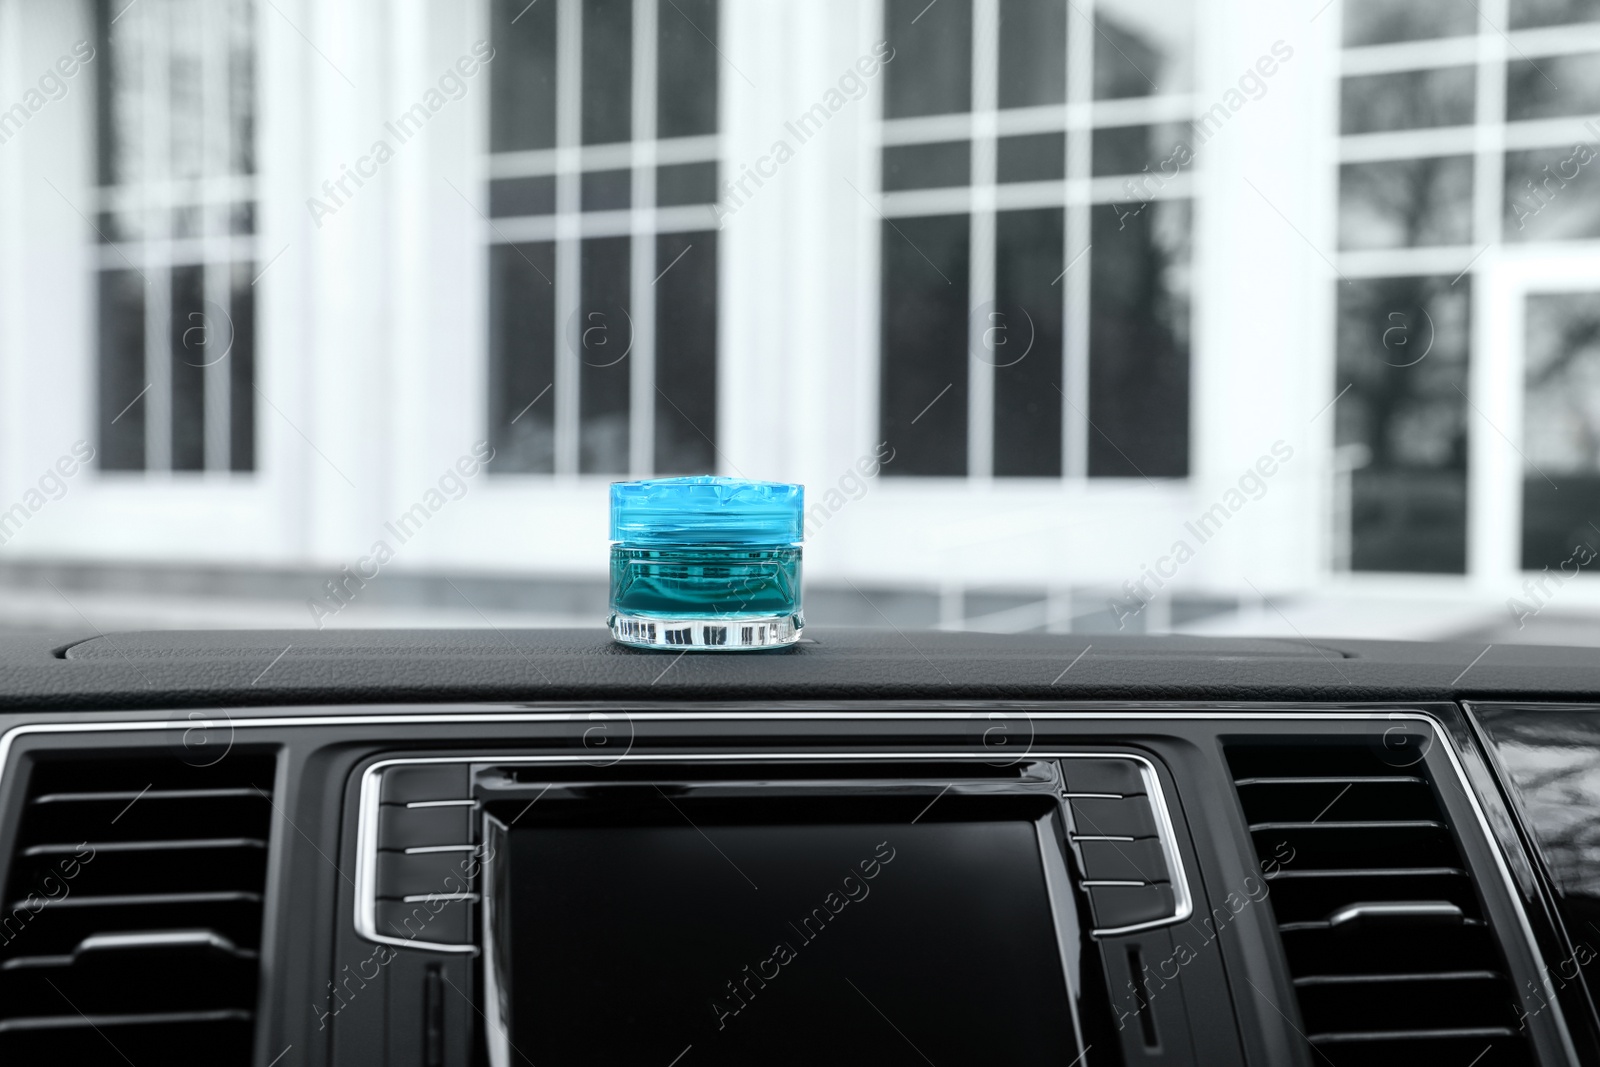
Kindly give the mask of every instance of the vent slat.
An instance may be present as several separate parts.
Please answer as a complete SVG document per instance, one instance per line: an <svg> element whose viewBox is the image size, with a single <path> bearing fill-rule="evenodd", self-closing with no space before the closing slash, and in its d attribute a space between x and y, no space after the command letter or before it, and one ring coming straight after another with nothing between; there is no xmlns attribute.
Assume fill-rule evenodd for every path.
<svg viewBox="0 0 1600 1067"><path fill-rule="evenodd" d="M1229 744L1227 753L1247 826L1263 870L1301 1017L1297 1024L1323 1067L1409 1067L1416 1063L1470 1062L1492 1049L1494 1064L1530 1065L1530 1051L1517 1023L1515 990L1483 912L1474 883L1421 758L1402 768L1385 764L1413 753L1329 741L1289 744Z"/></svg>
<svg viewBox="0 0 1600 1067"><path fill-rule="evenodd" d="M272 828L273 757L234 752L209 768L191 768L175 757L129 757L125 752L36 755L28 775L28 794L2 898L11 901L0 943L0 1062L132 1062L171 1065L248 1065L256 1011L263 896Z"/></svg>

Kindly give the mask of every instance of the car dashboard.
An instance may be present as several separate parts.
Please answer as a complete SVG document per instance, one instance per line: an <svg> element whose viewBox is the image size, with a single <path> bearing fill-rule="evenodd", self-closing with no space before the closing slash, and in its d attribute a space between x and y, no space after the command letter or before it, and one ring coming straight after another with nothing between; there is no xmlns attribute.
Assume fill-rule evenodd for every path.
<svg viewBox="0 0 1600 1067"><path fill-rule="evenodd" d="M729 654L637 652L612 645L603 630L52 633L0 637L0 1054L7 1062L405 1065L831 1063L1136 1065L1571 1064L1600 1062L1600 1020L1590 986L1599 919L1600 671L1583 650L1082 635L905 634L892 630L817 633L789 651Z"/></svg>

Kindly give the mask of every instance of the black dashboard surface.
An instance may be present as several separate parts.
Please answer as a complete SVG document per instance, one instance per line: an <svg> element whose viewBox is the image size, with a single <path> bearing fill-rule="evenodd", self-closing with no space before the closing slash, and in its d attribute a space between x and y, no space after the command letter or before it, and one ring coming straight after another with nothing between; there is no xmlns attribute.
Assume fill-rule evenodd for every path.
<svg viewBox="0 0 1600 1067"><path fill-rule="evenodd" d="M1038 699L1272 701L1586 700L1600 696L1600 656L1584 648L1331 640L1225 639L1084 634L997 635L891 630L817 630L795 648L772 652L678 655L621 648L599 627L588 629L157 631L105 634L90 630L0 635L0 709L23 710L380 702L612 699Z"/></svg>

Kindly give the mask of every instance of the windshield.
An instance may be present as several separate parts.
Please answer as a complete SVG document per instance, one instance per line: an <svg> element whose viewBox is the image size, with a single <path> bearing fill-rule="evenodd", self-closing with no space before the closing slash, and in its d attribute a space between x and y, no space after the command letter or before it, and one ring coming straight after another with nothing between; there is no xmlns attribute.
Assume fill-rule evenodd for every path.
<svg viewBox="0 0 1600 1067"><path fill-rule="evenodd" d="M1580 0L889 0L781 5L729 0L448 0L403 6L244 0L10 0L0 18L0 627L599 626L612 608L609 483L696 474L803 484L805 615L810 628L1363 637L1600 644L1600 637L1600 120L1600 2Z"/></svg>

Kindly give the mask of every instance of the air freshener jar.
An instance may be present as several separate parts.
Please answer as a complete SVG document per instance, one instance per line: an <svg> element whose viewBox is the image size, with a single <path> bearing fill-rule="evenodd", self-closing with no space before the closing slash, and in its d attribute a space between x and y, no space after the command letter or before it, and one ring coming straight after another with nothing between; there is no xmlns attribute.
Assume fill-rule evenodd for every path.
<svg viewBox="0 0 1600 1067"><path fill-rule="evenodd" d="M636 647L704 651L753 650L791 645L800 638L804 624L801 607L801 543L803 536L803 485L699 476L611 484L610 510L611 567L609 627L616 642Z"/></svg>

